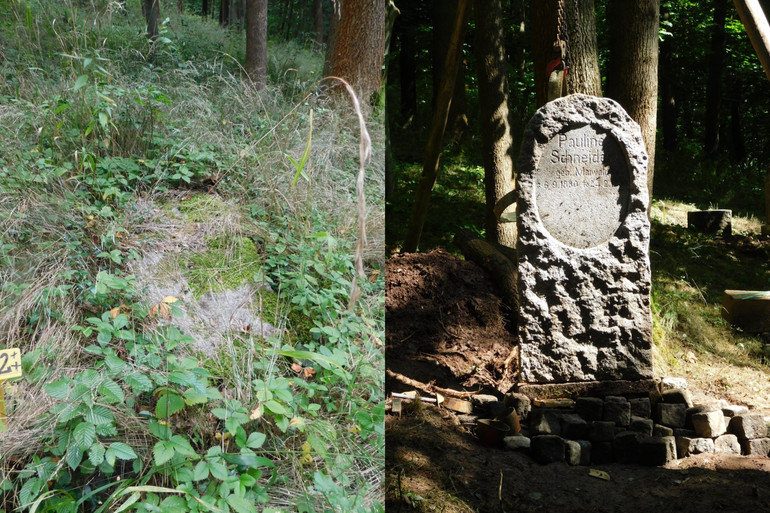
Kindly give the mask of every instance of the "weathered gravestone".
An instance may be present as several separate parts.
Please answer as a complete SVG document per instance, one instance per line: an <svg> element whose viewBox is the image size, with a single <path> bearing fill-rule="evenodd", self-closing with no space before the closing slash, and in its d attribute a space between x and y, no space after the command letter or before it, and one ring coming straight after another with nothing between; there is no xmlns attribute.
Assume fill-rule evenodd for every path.
<svg viewBox="0 0 770 513"><path fill-rule="evenodd" d="M519 162L518 241L520 311L519 326L521 357L521 381L529 383L557 383L616 379L635 380L652 377L651 353L652 327L650 308L649 221L647 216L648 196L646 185L648 159L638 126L617 103L608 99L577 94L555 100L539 109L526 128Z"/></svg>

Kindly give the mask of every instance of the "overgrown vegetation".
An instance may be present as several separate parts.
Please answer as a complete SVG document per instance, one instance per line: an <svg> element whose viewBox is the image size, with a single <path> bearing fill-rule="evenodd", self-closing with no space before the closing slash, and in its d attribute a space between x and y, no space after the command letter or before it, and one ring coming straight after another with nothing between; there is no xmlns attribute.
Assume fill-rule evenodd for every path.
<svg viewBox="0 0 770 513"><path fill-rule="evenodd" d="M380 483L384 456L383 338L384 322L382 157L368 162L366 278L359 280L363 294L352 310L348 307L358 223L354 171L358 166L358 125L349 104L307 94L321 74L323 55L294 42L271 41L268 90L257 94L241 76L242 35L193 17L172 15L164 22L156 45L147 42L138 6L116 3L33 0L1 4L0 60L0 349L20 347L24 375L4 385L8 417L0 441L0 511L345 511L382 511ZM273 291L264 301L281 329L269 337L243 330L226 334L226 343L209 353L197 350L192 337L175 326L172 319L187 315L184 302L174 295L151 301L130 268L152 249L164 246L164 223L183 223L192 234L207 210L232 211L232 224L176 255L204 291L227 288L242 283L267 283ZM382 129L370 128L376 156L383 150ZM379 127L381 113L372 112L368 126Z"/></svg>

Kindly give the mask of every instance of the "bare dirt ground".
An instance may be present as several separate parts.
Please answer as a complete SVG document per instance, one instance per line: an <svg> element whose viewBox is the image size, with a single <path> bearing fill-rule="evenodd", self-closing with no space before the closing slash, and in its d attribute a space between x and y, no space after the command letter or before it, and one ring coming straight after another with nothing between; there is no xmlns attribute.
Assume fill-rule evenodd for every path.
<svg viewBox="0 0 770 513"><path fill-rule="evenodd" d="M563 463L538 465L525 454L482 447L468 425L463 425L453 412L427 405L413 404L400 415L386 416L386 461L387 483L386 511L501 512L641 512L770 511L770 459L719 454L700 455L672 462L662 468L610 463L590 467L609 473L610 481L589 476L589 467L571 467ZM462 261L441 249L427 253L392 256L387 264L386 337L387 369L423 382L460 390L480 390L500 396L511 387L515 370L504 365L514 348L513 326L506 326L507 312L483 270L471 262ZM733 380L729 393L720 387L709 388L707 379L699 379L689 383L693 394L741 402L767 415L768 397L758 398L751 380ZM388 377L385 387L388 393L410 389L398 381ZM725 372L718 360L714 360L715 372Z"/></svg>

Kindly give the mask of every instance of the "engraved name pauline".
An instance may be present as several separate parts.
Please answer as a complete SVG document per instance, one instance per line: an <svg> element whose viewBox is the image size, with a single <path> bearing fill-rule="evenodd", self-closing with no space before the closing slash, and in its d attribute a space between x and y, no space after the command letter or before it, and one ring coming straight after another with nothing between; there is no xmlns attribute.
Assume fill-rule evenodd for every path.
<svg viewBox="0 0 770 513"><path fill-rule="evenodd" d="M582 249L593 247L609 240L623 221L628 210L630 174L626 156L615 138L609 133L595 130L590 124L568 129L558 133L545 144L534 174L536 187L535 200L540 218L547 231L557 240L567 245Z"/></svg>

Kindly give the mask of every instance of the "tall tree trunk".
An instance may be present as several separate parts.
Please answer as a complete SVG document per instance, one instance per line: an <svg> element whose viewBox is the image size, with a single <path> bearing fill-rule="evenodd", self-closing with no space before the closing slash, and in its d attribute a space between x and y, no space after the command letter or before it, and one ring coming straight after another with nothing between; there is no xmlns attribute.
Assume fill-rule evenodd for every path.
<svg viewBox="0 0 770 513"><path fill-rule="evenodd" d="M183 14L184 10L184 0L177 0L177 10L178 14Z"/></svg>
<svg viewBox="0 0 770 513"><path fill-rule="evenodd" d="M323 7L322 0L313 0L312 10L316 43L319 47L323 45L324 41L324 24Z"/></svg>
<svg viewBox="0 0 770 513"><path fill-rule="evenodd" d="M363 101L367 102L373 92L380 89L382 78L381 74L385 48L386 0L338 0L339 11L333 15L331 31L325 57L324 75L344 78L357 92Z"/></svg>
<svg viewBox="0 0 770 513"><path fill-rule="evenodd" d="M660 42L660 64L659 75L661 115L661 129L663 146L668 153L677 150L677 108L675 88L677 81L677 69L674 63L674 36L668 35ZM670 20L671 14L668 6L661 6L661 22L666 22Z"/></svg>
<svg viewBox="0 0 770 513"><path fill-rule="evenodd" d="M220 0L219 18L219 22L220 26L225 27L229 24L229 4L230 0Z"/></svg>
<svg viewBox="0 0 770 513"><path fill-rule="evenodd" d="M508 99L507 64L505 56L505 38L501 0L474 0L474 12L476 19L476 43L478 70L479 108L479 116L482 139L482 150L485 172L485 187L486 205L485 212L486 240L510 247L516 247L516 224L511 222L503 223L498 222L493 208L501 198L514 189L514 171L511 153L512 141L509 116Z"/></svg>
<svg viewBox="0 0 770 513"><path fill-rule="evenodd" d="M458 0L444 0L434 2L433 17L434 24L433 31L433 46L431 51L433 75L433 104L435 108L440 83L443 78L443 69L449 40L451 36L452 26L458 6ZM453 96L448 116L446 131L453 140L460 140L468 130L467 107L465 85L465 62L461 58L457 71Z"/></svg>
<svg viewBox="0 0 770 513"><path fill-rule="evenodd" d="M413 3L407 2L401 8L401 13L396 22L396 31L399 44L399 49L400 109L401 118L405 124L410 123L417 110L416 71L417 66L415 37L416 21L417 14Z"/></svg>
<svg viewBox="0 0 770 513"><path fill-rule="evenodd" d="M659 4L659 0L645 0L633 1L610 0L608 4L607 15L610 27L610 59L607 82L607 95L620 103L628 113L640 126L642 135L649 158L647 184L651 199L654 170L658 78Z"/></svg>
<svg viewBox="0 0 770 513"><path fill-rule="evenodd" d="M292 27L292 24L294 16L294 12L295 4L294 0L290 0L286 26L285 31L285 39L289 41Z"/></svg>
<svg viewBox="0 0 770 513"><path fill-rule="evenodd" d="M422 173L417 189L405 240L401 251L409 253L417 251L430 201L430 196L437 179L441 143L446 126L449 108L452 97L457 70L462 54L462 45L470 11L471 0L460 0L447 52L447 57L444 67L445 72L434 111L424 156Z"/></svg>
<svg viewBox="0 0 770 513"><path fill-rule="evenodd" d="M204 21L208 19L209 13L209 1L207 0L202 0L202 5L201 14L202 18Z"/></svg>
<svg viewBox="0 0 770 513"><path fill-rule="evenodd" d="M267 22L268 0L247 0L246 7L247 26L246 33L246 72L257 90L263 89L266 85L267 55Z"/></svg>
<svg viewBox="0 0 770 513"><path fill-rule="evenodd" d="M719 148L720 119L722 88L722 74L724 66L725 46L726 42L725 21L728 0L713 0L713 17L714 23L711 36L706 94L706 108L704 154L713 156Z"/></svg>
<svg viewBox="0 0 770 513"><path fill-rule="evenodd" d="M158 20L160 16L159 8L160 0L143 0L143 12L145 13L147 28L147 37L153 42L157 40L158 36Z"/></svg>
<svg viewBox="0 0 770 513"><path fill-rule="evenodd" d="M567 64L569 68L567 75L567 93L582 93L601 97L601 76L599 70L594 4L594 0L564 0L564 14L567 34L561 37L567 40ZM553 47L557 34L557 22L558 0L538 0L532 2L532 15L533 55L536 101L538 107L546 104L548 80L546 66L554 57Z"/></svg>
<svg viewBox="0 0 770 513"><path fill-rule="evenodd" d="M768 79L770 79L770 23L767 16L767 11L763 11L761 4L758 0L733 0L742 22Z"/></svg>

